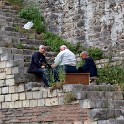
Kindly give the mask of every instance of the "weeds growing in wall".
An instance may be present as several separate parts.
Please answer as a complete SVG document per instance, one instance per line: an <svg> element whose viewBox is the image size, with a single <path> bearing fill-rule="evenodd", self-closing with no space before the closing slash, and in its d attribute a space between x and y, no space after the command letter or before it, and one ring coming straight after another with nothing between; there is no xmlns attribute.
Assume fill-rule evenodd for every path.
<svg viewBox="0 0 124 124"><path fill-rule="evenodd" d="M120 66L105 66L104 68L98 69L98 76L99 74L98 78L98 82L101 83L109 83L113 85L113 84L117 84L122 85L124 82L124 69Z"/></svg>

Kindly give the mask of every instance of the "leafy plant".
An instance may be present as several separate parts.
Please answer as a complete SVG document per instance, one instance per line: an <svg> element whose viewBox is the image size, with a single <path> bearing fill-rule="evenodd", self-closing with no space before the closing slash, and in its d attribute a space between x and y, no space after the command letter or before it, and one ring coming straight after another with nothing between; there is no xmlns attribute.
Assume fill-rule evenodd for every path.
<svg viewBox="0 0 124 124"><path fill-rule="evenodd" d="M124 81L124 71L122 67L120 66L113 66L109 67L111 66L106 66L106 67L99 69L98 70L99 77L98 80L99 83L105 83L118 84L122 84Z"/></svg>
<svg viewBox="0 0 124 124"><path fill-rule="evenodd" d="M72 51L76 53L77 53L77 46L76 45L72 45L71 43L64 40L58 36L50 32L45 32L44 36L44 40L45 44L51 47L52 51L59 52L59 47L64 44L65 45Z"/></svg>
<svg viewBox="0 0 124 124"><path fill-rule="evenodd" d="M101 59L103 54L102 50L98 48L88 48L87 51L89 54L89 56L96 60L97 59Z"/></svg>
<svg viewBox="0 0 124 124"><path fill-rule="evenodd" d="M67 95L64 96L64 104L68 104L72 102L73 101L77 100L77 99L74 94L73 92L69 92L65 94Z"/></svg>
<svg viewBox="0 0 124 124"><path fill-rule="evenodd" d="M46 30L45 22L44 18L41 14L39 10L36 6L31 5L27 7L25 7L21 10L19 14L21 18L23 18L33 22L34 23L34 27L36 31L36 32L40 34L41 32L45 32Z"/></svg>

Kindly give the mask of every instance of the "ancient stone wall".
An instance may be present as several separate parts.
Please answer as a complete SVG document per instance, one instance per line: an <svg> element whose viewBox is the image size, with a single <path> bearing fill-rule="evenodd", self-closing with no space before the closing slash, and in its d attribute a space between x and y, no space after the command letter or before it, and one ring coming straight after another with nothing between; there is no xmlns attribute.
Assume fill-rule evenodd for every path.
<svg viewBox="0 0 124 124"><path fill-rule="evenodd" d="M81 44L87 47L89 46L98 47L106 51L110 51L110 49L123 51L124 45L124 4L123 0L105 0L107 1L101 0L38 0L35 2L39 5L42 12L43 13L47 23L49 30L61 36L70 42L74 43L81 42ZM27 0L31 3L32 3L32 0Z"/></svg>

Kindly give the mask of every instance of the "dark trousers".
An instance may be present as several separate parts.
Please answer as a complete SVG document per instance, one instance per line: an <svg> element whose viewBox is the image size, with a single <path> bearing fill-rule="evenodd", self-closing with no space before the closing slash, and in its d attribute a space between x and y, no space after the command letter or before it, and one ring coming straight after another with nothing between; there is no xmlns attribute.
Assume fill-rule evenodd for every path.
<svg viewBox="0 0 124 124"><path fill-rule="evenodd" d="M64 65L60 65L62 66L58 66L53 69L54 78L54 82L59 82L60 80L60 75L59 77L60 73L76 73L77 69L76 70L76 66Z"/></svg>
<svg viewBox="0 0 124 124"><path fill-rule="evenodd" d="M39 77L42 77L43 83L44 81L45 86L49 87L49 72L47 68L37 68L33 70L33 73Z"/></svg>

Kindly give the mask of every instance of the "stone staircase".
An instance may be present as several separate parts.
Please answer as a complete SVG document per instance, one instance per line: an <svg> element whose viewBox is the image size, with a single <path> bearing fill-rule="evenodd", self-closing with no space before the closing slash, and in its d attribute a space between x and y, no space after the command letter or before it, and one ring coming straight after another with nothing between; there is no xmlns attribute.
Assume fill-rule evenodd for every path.
<svg viewBox="0 0 124 124"><path fill-rule="evenodd" d="M69 92L71 91L76 96L77 100L79 100L80 107L84 109L90 109L89 113L88 115L91 120L92 121L96 124L123 124L124 122L124 93L120 88L119 86L103 85L86 86L80 85L65 85L63 88L64 91Z"/></svg>
<svg viewBox="0 0 124 124"><path fill-rule="evenodd" d="M27 73L27 69L29 65L31 58L31 56L35 50L36 49L38 49L39 45L44 44L42 39L36 39L35 35L37 34L33 33L29 33L32 31L27 31L22 28L23 26L27 21L27 20L20 18L19 18L17 10L13 9L13 7L9 5L3 5L0 10L0 51L1 58L0 62L1 64L1 68L0 68L4 74L4 77L5 77L8 75L5 69L7 70L8 69L12 71L13 70L16 72L10 73L8 74L11 75L11 78L14 78L15 83L22 83L30 81L34 81L36 78L32 75ZM46 57L48 61L48 63L52 63L56 54L55 52L51 52L50 47L46 46ZM3 63L6 66L2 66ZM25 31L20 31L20 29L23 30ZM5 79L7 78L1 78L3 79L1 80ZM33 35L32 39L31 36L31 35ZM6 64L9 63L8 65Z"/></svg>

